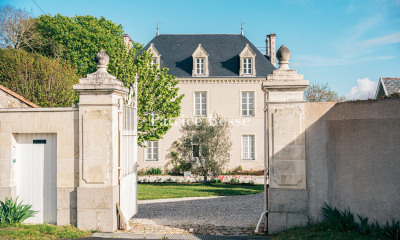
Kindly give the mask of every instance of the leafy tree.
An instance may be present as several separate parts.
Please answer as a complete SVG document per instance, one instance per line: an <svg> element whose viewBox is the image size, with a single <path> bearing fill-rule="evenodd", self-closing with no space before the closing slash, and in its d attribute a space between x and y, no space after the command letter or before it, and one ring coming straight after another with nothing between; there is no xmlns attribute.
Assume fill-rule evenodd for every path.
<svg viewBox="0 0 400 240"><path fill-rule="evenodd" d="M193 169L193 173L203 176L206 181L209 174L217 175L221 172L230 159L230 149L232 145L230 138L230 132L228 122L217 115L214 119L208 119L200 118L192 120L181 128L182 136L175 144L176 151L179 155L179 160L185 163L192 162Z"/></svg>
<svg viewBox="0 0 400 240"><path fill-rule="evenodd" d="M0 49L0 83L6 87L28 99L34 103L42 107L71 107L76 97L75 91L71 87L77 83L79 79L74 68L60 59L52 59L33 53L29 53L22 50L10 49Z"/></svg>
<svg viewBox="0 0 400 240"><path fill-rule="evenodd" d="M30 13L25 10L15 8L9 5L5 5L7 6L0 7L0 48L10 48L19 49L28 48L32 48L32 44L36 42L37 34L35 30L35 22L32 18Z"/></svg>
<svg viewBox="0 0 400 240"><path fill-rule="evenodd" d="M173 119L180 115L180 103L183 96L178 96L177 82L174 76L169 75L166 68L158 69L150 64L152 57L147 51L140 52L143 46L134 42L131 48L127 48L123 41L123 27L112 22L103 17L99 18L91 16L83 16L67 17L59 14L54 16L47 15L43 15L38 18L36 28L42 37L41 41L46 44L34 50L46 56L56 57L58 56L70 62L77 70L79 75L84 76L97 70L94 58L100 49L104 49L110 58L110 62L108 66L108 72L124 82L125 86L129 88L131 92L128 96L132 96L132 87L135 82L135 76L138 75L138 130L139 134L138 141L139 145L143 145L143 141L148 141L160 139L171 127L169 119Z"/></svg>
<svg viewBox="0 0 400 240"><path fill-rule="evenodd" d="M304 94L305 100L308 102L341 102L346 100L343 96L339 96L336 91L332 90L328 85L327 83L323 84L317 83L311 83L305 91Z"/></svg>

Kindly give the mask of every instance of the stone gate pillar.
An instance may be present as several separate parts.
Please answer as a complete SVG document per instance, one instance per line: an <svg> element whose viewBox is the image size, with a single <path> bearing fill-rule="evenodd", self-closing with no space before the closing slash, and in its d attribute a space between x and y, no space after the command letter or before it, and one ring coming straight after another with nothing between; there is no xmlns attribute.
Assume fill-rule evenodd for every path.
<svg viewBox="0 0 400 240"><path fill-rule="evenodd" d="M77 189L77 227L81 229L95 229L109 232L117 230L117 217L116 204L119 200L118 174L119 142L118 130L119 114L120 110L123 104L123 99L128 95L128 89L124 87L123 83L107 72L107 65L109 61L108 55L102 50L96 55L97 71L80 80L73 88L80 94L79 101L79 180L79 186Z"/></svg>
<svg viewBox="0 0 400 240"><path fill-rule="evenodd" d="M290 52L283 44L276 54L279 61L279 69L268 75L261 87L266 95L267 123L267 143L269 164L268 213L268 232L273 233L289 228L297 226L302 226L308 224L308 193L306 189L305 135L305 116L303 92L309 84L309 80L304 80L302 75L297 74L297 71L289 69Z"/></svg>

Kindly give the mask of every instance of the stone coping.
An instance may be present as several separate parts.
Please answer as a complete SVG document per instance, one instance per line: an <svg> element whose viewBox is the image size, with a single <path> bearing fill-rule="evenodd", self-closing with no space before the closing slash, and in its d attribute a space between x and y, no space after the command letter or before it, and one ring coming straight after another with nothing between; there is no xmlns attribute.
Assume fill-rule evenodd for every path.
<svg viewBox="0 0 400 240"><path fill-rule="evenodd" d="M73 107L69 108L8 108L0 109L0 113L7 112L66 112L75 111L79 111L79 108L76 108Z"/></svg>

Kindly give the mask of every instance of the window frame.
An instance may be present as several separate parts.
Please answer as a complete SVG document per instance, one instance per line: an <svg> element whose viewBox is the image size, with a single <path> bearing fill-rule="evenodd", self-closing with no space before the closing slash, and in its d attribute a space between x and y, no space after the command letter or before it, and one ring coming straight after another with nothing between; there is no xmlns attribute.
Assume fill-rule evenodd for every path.
<svg viewBox="0 0 400 240"><path fill-rule="evenodd" d="M195 58L195 62L196 66L195 67L195 71L197 76L205 75L205 63L206 61L204 57L197 57L199 58Z"/></svg>
<svg viewBox="0 0 400 240"><path fill-rule="evenodd" d="M241 90L240 93L240 116L243 117L254 117L255 115L255 108L256 100L255 95L256 97L256 92L253 90ZM245 115L243 114L243 110L246 110L243 107L243 94L245 93L252 93L253 95L253 115L249 114L250 110L251 109L246 109L247 113L247 115ZM249 103L247 103L247 106L249 106Z"/></svg>
<svg viewBox="0 0 400 240"><path fill-rule="evenodd" d="M198 117L206 117L209 111L208 110L208 91L194 91L193 94L193 116ZM201 100L202 98L201 96L200 100L200 115L197 115L196 112L196 94L200 94L198 93L204 93L205 95L205 108L203 109L201 106L203 104ZM202 110L206 110L205 111L205 115L202 114Z"/></svg>
<svg viewBox="0 0 400 240"><path fill-rule="evenodd" d="M149 141L146 143L145 154L145 161L159 161L159 141ZM149 150L150 149L151 149L151 153L150 154L152 158L148 158ZM156 153L157 158L154 158L154 156ZM149 143L151 143L151 145L149 148ZM154 146L154 143L156 143L156 146ZM154 152L154 149L156 149L156 152Z"/></svg>
<svg viewBox="0 0 400 240"><path fill-rule="evenodd" d="M256 135L251 133L241 134L241 161L255 161L256 159ZM245 154L244 148L245 146L244 137L247 136L252 136L253 138L253 157L252 159L250 155L250 158L245 158L244 154ZM247 147L249 147L249 144L247 144ZM245 157L249 157L248 155Z"/></svg>
<svg viewBox="0 0 400 240"><path fill-rule="evenodd" d="M242 58L243 62L242 60L243 68L242 66L243 74L244 75L253 75L253 58L251 57L244 57ZM250 68L249 66L250 64Z"/></svg>

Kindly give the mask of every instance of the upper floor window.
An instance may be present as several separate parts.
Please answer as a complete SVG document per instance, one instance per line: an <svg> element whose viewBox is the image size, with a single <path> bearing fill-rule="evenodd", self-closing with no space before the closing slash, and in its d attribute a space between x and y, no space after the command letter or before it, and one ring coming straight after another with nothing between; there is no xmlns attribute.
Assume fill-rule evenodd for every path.
<svg viewBox="0 0 400 240"><path fill-rule="evenodd" d="M151 52L152 56L151 66L152 68L152 66L157 64L157 68L160 69L161 56L156 49L153 43L151 43L149 48L148 50L150 54Z"/></svg>
<svg viewBox="0 0 400 240"><path fill-rule="evenodd" d="M206 77L209 75L208 62L208 54L204 49L200 43L199 45L192 55L193 61L192 77Z"/></svg>
<svg viewBox="0 0 400 240"><path fill-rule="evenodd" d="M254 92L242 92L242 116L254 116Z"/></svg>
<svg viewBox="0 0 400 240"><path fill-rule="evenodd" d="M197 116L206 116L207 114L207 93L205 92L195 92L194 95L194 115Z"/></svg>
<svg viewBox="0 0 400 240"><path fill-rule="evenodd" d="M204 65L205 59L203 58L196 58L196 74L199 74L204 75Z"/></svg>
<svg viewBox="0 0 400 240"><path fill-rule="evenodd" d="M147 143L146 156L146 160L149 161L158 161L158 141L148 141Z"/></svg>
<svg viewBox="0 0 400 240"><path fill-rule="evenodd" d="M252 74L252 58L243 58L243 74Z"/></svg>
<svg viewBox="0 0 400 240"><path fill-rule="evenodd" d="M254 77L256 76L255 59L256 55L253 50L252 50L248 44L247 43L245 47L239 55L240 57L240 76L249 76Z"/></svg>
<svg viewBox="0 0 400 240"><path fill-rule="evenodd" d="M253 135L242 135L242 160L255 160L255 136Z"/></svg>

